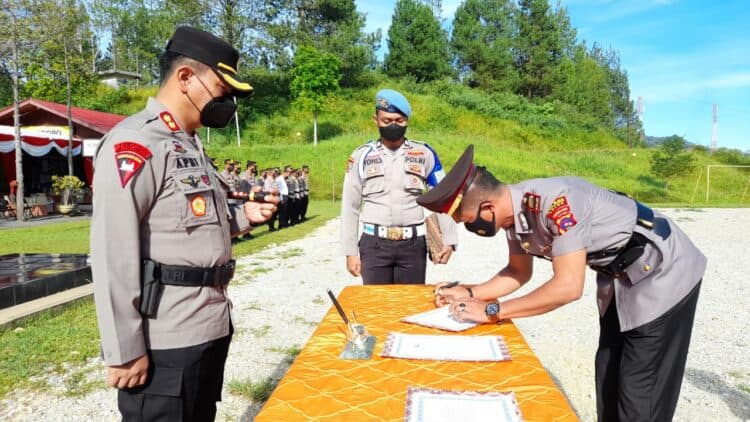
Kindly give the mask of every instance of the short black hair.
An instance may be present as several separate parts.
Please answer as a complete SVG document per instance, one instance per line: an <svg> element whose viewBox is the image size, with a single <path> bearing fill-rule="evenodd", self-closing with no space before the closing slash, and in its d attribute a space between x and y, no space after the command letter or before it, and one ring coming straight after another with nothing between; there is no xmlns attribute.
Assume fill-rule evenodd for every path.
<svg viewBox="0 0 750 422"><path fill-rule="evenodd" d="M495 177L485 166L477 166L475 175L471 183L466 189L461 203L460 208L468 207L472 208L476 207L482 202L488 200L491 194L497 192L502 191L506 185Z"/></svg>
<svg viewBox="0 0 750 422"><path fill-rule="evenodd" d="M195 68L199 72L204 72L209 69L209 66L184 55L170 51L166 51L159 57L160 75L160 86L163 86L165 82L179 66L185 65L189 65Z"/></svg>

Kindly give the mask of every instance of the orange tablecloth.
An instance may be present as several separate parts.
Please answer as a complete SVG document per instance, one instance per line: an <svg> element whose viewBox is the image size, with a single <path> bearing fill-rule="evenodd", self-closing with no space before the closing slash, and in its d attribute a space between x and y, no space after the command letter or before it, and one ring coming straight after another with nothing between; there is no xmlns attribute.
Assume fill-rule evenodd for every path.
<svg viewBox="0 0 750 422"><path fill-rule="evenodd" d="M336 421L403 420L404 416L407 387L414 386L451 390L514 392L519 403L524 421L578 421L574 411L529 347L516 327L510 322L497 325L482 325L460 333L453 333L401 322L401 318L433 308L432 288L428 286L395 285L391 286L348 286L341 292L339 299L345 311L355 310L359 321L378 339L371 360L343 360L338 358L345 341L343 324L335 309L331 308L255 420L260 421L297 421L319 420ZM513 361L475 363L430 361L384 358L380 356L386 336L391 331L414 334L475 335L503 335L508 346Z"/></svg>

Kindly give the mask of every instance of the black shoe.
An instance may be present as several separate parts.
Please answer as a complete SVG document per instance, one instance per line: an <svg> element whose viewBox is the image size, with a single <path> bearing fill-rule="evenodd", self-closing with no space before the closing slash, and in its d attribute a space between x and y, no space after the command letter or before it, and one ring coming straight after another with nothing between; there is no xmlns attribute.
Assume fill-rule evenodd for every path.
<svg viewBox="0 0 750 422"><path fill-rule="evenodd" d="M243 239L245 239L249 240L254 239L254 237L251 233L247 233L243 235Z"/></svg>
<svg viewBox="0 0 750 422"><path fill-rule="evenodd" d="M269 227L269 232L273 232L277 231L277 229L273 227Z"/></svg>

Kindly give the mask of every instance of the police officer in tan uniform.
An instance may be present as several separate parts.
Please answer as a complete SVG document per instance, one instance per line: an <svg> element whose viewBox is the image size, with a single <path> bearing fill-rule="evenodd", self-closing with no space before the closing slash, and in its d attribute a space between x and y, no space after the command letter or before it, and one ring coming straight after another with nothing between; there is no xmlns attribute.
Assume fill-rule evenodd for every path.
<svg viewBox="0 0 750 422"><path fill-rule="evenodd" d="M235 112L232 96L246 96L252 92L251 86L237 79L238 52L223 40L198 29L179 27L169 42L161 59L161 86L156 98L149 98L146 109L122 121L103 138L95 157L94 195L91 231L91 253L95 300L103 359L108 367L108 383L118 389L118 406L125 421L211 421L215 418L216 402L221 400L224 365L232 332L227 285L234 271L230 238L230 226L226 187L210 162L196 133L199 126L224 127ZM274 210L274 204L245 203L244 214L251 222L264 222Z"/></svg>
<svg viewBox="0 0 750 422"><path fill-rule="evenodd" d="M425 239L424 209L416 204L416 198L427 189L436 186L444 174L436 152L426 144L407 139L405 135L411 113L411 108L406 98L396 91L385 89L376 93L374 121L380 133L380 138L359 147L349 159L344 180L342 199L341 245L343 254L347 257L347 268L353 276L362 276L363 284L424 283L425 277L427 249ZM447 216L440 216L439 221L443 237L443 249L438 256L431 257L435 263L447 263L456 244L456 226ZM362 235L358 242L358 233L361 229Z"/></svg>
<svg viewBox="0 0 750 422"><path fill-rule="evenodd" d="M597 409L599 421L670 421L679 396L700 286L707 260L677 225L666 217L625 195L600 188L576 177L556 177L530 180L511 185L500 183L487 169L473 165L473 146L470 146L438 187L422 196L417 202L429 209L450 215L469 230L481 236L494 236L499 229L505 230L510 253L507 266L485 283L447 288L437 285L437 305L449 303L456 319L488 322L542 314L578 299L582 293L586 265L597 271L597 297L601 327L596 362ZM532 277L532 256L551 259L554 276L527 295L512 299L503 298L518 289Z"/></svg>

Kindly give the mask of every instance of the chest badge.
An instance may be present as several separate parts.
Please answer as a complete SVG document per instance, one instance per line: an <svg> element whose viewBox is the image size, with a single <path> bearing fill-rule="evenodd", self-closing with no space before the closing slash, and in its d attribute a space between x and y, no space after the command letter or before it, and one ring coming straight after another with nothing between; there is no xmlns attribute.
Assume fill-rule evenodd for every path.
<svg viewBox="0 0 750 422"><path fill-rule="evenodd" d="M191 210L196 217L200 217L205 216L206 212L206 201L205 197L201 195L196 195L190 202Z"/></svg>
<svg viewBox="0 0 750 422"><path fill-rule="evenodd" d="M186 153L187 151L182 144L178 141L173 140L172 142L174 149L175 152L182 153Z"/></svg>

